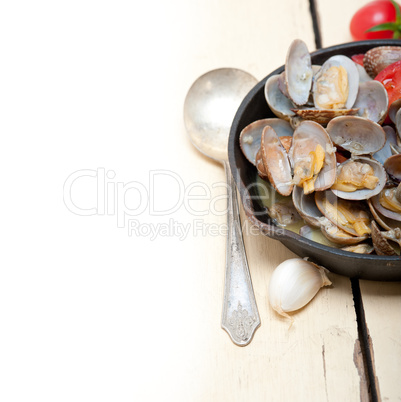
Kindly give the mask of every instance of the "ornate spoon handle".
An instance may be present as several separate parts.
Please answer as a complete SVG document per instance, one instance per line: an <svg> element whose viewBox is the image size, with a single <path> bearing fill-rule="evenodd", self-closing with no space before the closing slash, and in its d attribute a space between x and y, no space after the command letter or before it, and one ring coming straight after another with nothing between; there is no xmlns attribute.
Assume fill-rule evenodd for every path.
<svg viewBox="0 0 401 402"><path fill-rule="evenodd" d="M228 161L224 161L224 165L228 187L228 213L227 217L228 229L228 233L226 253L226 264L224 294L223 308L221 326L229 335L234 343L240 346L245 346L251 341L255 331L260 325L260 320L253 289L245 252L241 228L236 188L230 169Z"/></svg>

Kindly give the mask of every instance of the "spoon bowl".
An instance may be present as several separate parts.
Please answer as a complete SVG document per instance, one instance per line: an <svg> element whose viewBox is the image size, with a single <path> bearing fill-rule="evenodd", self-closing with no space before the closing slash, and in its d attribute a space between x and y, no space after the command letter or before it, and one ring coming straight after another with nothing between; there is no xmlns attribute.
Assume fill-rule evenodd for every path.
<svg viewBox="0 0 401 402"><path fill-rule="evenodd" d="M236 112L240 104L251 88L255 86L257 81L254 77L242 70L230 68L220 68L209 72L198 78L193 84L189 90L184 103L184 121L187 132L194 146L200 151L210 158L220 161L228 160L228 138L232 122Z"/></svg>

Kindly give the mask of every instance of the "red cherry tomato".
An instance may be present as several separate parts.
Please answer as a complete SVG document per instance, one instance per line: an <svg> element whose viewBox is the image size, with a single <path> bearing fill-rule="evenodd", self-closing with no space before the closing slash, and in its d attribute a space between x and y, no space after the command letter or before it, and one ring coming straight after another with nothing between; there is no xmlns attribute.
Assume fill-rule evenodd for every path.
<svg viewBox="0 0 401 402"><path fill-rule="evenodd" d="M376 0L367 4L358 10L351 19L350 27L350 31L353 38L355 40L380 39L393 38L393 32L389 30L376 32L366 32L366 30L383 23L390 22L395 22L396 18L396 12L394 7L390 0Z"/></svg>
<svg viewBox="0 0 401 402"><path fill-rule="evenodd" d="M379 81L383 84L387 91L389 100L389 106L397 99L401 98L401 61L397 61L384 69L375 77L375 80Z"/></svg>
<svg viewBox="0 0 401 402"><path fill-rule="evenodd" d="M363 59L365 55L366 54L355 54L357 55L353 55L351 58L354 62L361 65L361 66L365 66L363 64Z"/></svg>

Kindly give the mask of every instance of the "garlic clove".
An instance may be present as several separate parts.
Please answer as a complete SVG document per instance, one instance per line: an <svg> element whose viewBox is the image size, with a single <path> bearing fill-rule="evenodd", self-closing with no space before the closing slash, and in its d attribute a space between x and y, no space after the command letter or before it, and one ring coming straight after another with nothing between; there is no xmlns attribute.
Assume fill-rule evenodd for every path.
<svg viewBox="0 0 401 402"><path fill-rule="evenodd" d="M282 316L292 319L287 313L297 310L309 303L317 293L321 287L331 285L331 281L327 277L325 268L324 268L304 259L298 258L293 258L285 261L278 265L271 276L269 284L269 301L273 309Z"/></svg>

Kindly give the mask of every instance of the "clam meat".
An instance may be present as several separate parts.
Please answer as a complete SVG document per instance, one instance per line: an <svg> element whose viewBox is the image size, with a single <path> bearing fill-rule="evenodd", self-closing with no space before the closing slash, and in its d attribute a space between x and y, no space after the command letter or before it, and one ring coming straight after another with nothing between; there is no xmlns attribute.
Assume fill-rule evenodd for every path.
<svg viewBox="0 0 401 402"><path fill-rule="evenodd" d="M316 191L322 191L332 186L334 182L336 174L336 160L333 145L331 140L325 129L317 123L312 121L304 121L294 130L292 145L289 152L289 156L294 173L293 181L295 185L303 187L305 195Z"/></svg>
<svg viewBox="0 0 401 402"><path fill-rule="evenodd" d="M354 62L348 57L342 55L338 55L330 58L324 63L315 78L313 86L314 103L317 109L350 109L354 104L358 93L359 81L359 74Z"/></svg>

